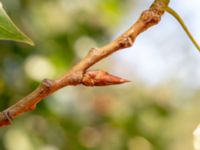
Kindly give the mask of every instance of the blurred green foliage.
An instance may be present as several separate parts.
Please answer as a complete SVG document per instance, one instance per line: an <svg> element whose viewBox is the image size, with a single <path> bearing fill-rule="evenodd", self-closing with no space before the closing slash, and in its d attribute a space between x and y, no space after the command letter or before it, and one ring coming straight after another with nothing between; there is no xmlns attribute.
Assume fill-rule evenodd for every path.
<svg viewBox="0 0 200 150"><path fill-rule="evenodd" d="M192 130L199 120L197 115L199 111L198 106L198 94L194 94L187 97L181 96L177 94L172 86L168 84L160 87L148 88L140 83L141 87L133 87L129 85L98 88L78 87L67 87L55 93L38 104L37 109L14 120L14 124L0 129L0 150L7 150L114 150L187 150L192 148ZM10 0L1 0L5 8L8 13L17 25L35 41L35 48L24 44L7 41L0 41L0 109L3 110L11 105L31 91L35 88L43 78L57 78L62 75L68 70L86 54L89 48L100 46L110 41L112 35L115 31L117 25L133 3L128 0L86 0L82 1L78 0L20 0L16 1ZM113 67L110 62L108 66ZM189 103L188 99L192 99Z"/></svg>

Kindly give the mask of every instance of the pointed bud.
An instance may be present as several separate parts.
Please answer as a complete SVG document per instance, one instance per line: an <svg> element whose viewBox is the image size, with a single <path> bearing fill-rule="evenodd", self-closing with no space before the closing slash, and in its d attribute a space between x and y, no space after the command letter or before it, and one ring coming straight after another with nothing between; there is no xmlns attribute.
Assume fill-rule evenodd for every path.
<svg viewBox="0 0 200 150"><path fill-rule="evenodd" d="M130 82L129 81L116 76L110 74L104 71L98 70L96 71L87 71L84 75L82 80L82 84L86 86L104 86L108 85L121 84L126 82Z"/></svg>

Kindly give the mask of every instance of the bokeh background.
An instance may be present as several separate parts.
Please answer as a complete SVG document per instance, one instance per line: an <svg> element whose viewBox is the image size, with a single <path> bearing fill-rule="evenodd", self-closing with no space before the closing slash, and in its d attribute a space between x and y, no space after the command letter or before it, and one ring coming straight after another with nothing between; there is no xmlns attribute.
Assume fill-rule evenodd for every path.
<svg viewBox="0 0 200 150"><path fill-rule="evenodd" d="M170 15L165 14L160 23L138 37L133 47L119 52L95 65L92 69L101 69L133 81L123 85L91 88L82 86L68 87L61 90L39 103L36 110L25 114L15 120L13 125L0 129L0 150L7 150L193 150L193 132L200 122L200 77L200 55L176 21ZM56 79L65 73L84 56L91 47L99 47L109 42L125 31L139 16L142 10L147 9L152 2L152 0L80 0L1 0L10 17L20 28L32 38L36 45L32 47L24 44L7 41L0 41L0 109L3 110L13 104L28 93L35 89L43 78ZM172 1L170 6L176 9L180 14L197 40L200 41L200 25L199 0L184 1L180 0Z"/></svg>

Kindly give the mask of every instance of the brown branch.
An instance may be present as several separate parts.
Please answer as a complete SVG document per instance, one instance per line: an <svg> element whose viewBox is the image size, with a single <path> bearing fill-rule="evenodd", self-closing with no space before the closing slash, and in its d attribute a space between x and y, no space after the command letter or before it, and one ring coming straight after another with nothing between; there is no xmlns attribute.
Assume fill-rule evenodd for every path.
<svg viewBox="0 0 200 150"><path fill-rule="evenodd" d="M0 127L10 124L13 119L22 114L26 112L34 110L37 104L44 98L50 95L56 91L66 86L73 85L77 85L82 84L88 86L99 86L117 84L123 83L128 81L115 76L114 76L102 71L87 71L89 68L99 61L110 55L118 50L130 47L134 42L137 36L144 31L150 27L157 24L160 21L161 17L164 13L164 9L168 4L168 0L155 0L151 7L147 10L143 12L137 21L131 26L129 30L124 33L119 37L115 40L101 48L94 48L90 49L86 57L84 58L75 66L67 73L62 77L56 80L44 79L37 89L36 89L31 93L17 102L17 103L8 108L1 113L0 114Z"/></svg>

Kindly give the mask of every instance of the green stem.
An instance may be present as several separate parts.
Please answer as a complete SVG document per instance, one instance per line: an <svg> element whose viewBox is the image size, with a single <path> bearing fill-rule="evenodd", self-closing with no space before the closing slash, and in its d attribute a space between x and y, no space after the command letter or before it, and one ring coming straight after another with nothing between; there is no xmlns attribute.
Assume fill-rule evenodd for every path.
<svg viewBox="0 0 200 150"><path fill-rule="evenodd" d="M177 12L172 9L173 8L167 7L166 6L165 10L174 17L176 18L176 19L180 24L190 39L195 46L198 50L199 52L200 50L200 46L199 45L190 32L182 19Z"/></svg>
<svg viewBox="0 0 200 150"><path fill-rule="evenodd" d="M171 1L169 0L156 0L158 1L165 2L163 3L167 4Z"/></svg>

